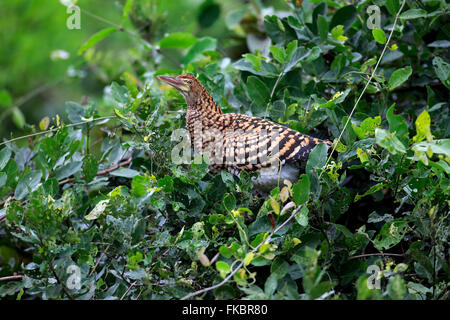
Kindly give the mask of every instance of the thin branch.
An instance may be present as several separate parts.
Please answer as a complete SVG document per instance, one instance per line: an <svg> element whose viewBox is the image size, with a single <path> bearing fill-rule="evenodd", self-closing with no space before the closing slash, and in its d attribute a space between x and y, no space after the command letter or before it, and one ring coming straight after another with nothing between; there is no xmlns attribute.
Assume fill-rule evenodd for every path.
<svg viewBox="0 0 450 320"><path fill-rule="evenodd" d="M108 250L111 244L108 244L106 248L101 255L97 261L93 268L89 274L90 277L96 269L100 262L103 258Z"/></svg>
<svg viewBox="0 0 450 320"><path fill-rule="evenodd" d="M358 106L359 102L367 89L372 80L379 65L388 47L397 23L397 21L406 1L407 0L403 0L402 4L394 19L394 23L385 45L375 67L374 68L364 88L358 98L345 124L339 136L337 141L334 145L332 149L324 167L328 165L335 150L336 150L337 146L341 139L348 125L351 120L352 116L355 111L357 106ZM322 170L319 175L319 179L321 177L324 171Z"/></svg>
<svg viewBox="0 0 450 320"><path fill-rule="evenodd" d="M374 256L396 256L403 257L406 255L404 254L386 253L373 253L369 254L365 254L354 256L349 257L349 260L353 260L354 259L367 257Z"/></svg>
<svg viewBox="0 0 450 320"><path fill-rule="evenodd" d="M136 281L132 283L131 283L127 290L120 299L121 300L125 299L124 298L128 293L131 289L131 288L135 286L137 282Z"/></svg>
<svg viewBox="0 0 450 320"><path fill-rule="evenodd" d="M266 118L269 106L272 101L275 91L279 83L279 82L284 74L284 69L279 75L272 89L270 96L269 101L266 106L266 110L264 115L264 119Z"/></svg>
<svg viewBox="0 0 450 320"><path fill-rule="evenodd" d="M105 175L122 167L126 166L131 163L132 159L131 155L130 157L123 159L124 161L108 169L98 171L96 176L100 176ZM67 183L70 183L76 180L73 178L67 178L67 179L60 181L59 184L61 186ZM6 215L2 215L4 216L0 216L0 222L1 222L6 219ZM7 199L0 202L0 207L4 205L8 199ZM11 199L11 200L15 200L13 195Z"/></svg>
<svg viewBox="0 0 450 320"><path fill-rule="evenodd" d="M130 157L123 159L124 162L122 162L108 169L102 170L97 172L96 176L100 176L105 175L122 167L126 166L131 163L132 159L131 155ZM60 186L65 184L68 183L75 181L75 178L67 178L67 179L60 181L59 184Z"/></svg>
<svg viewBox="0 0 450 320"><path fill-rule="evenodd" d="M67 296L70 300L75 300L70 294L67 290L64 284L65 283L62 283L56 273L55 269L53 267L53 262L52 260L49 264L48 262L49 267L57 281L61 286L63 291Z"/></svg>
<svg viewBox="0 0 450 320"><path fill-rule="evenodd" d="M206 292L219 288L230 280L238 270L240 270L244 264L244 260L242 260L238 266L228 274L224 280L217 284L194 292L185 296L180 300L185 300ZM263 244L267 243L271 240L272 236L288 224L288 223L298 212L304 205L300 205L300 206L296 208L290 216L280 225L273 231L269 235L265 241L263 241L249 253L255 253Z"/></svg>
<svg viewBox="0 0 450 320"><path fill-rule="evenodd" d="M14 138L0 143L0 146L4 145L11 142L17 141L23 139L41 135L59 130L61 128L59 127L55 128L39 132ZM116 118L115 114L114 116L109 116L101 117L81 122L64 125L64 127L72 127L82 125L93 122L109 119Z"/></svg>
<svg viewBox="0 0 450 320"><path fill-rule="evenodd" d="M14 275L12 276L1 277L0 279L0 283L2 281L13 281L22 280L24 276L25 275Z"/></svg>

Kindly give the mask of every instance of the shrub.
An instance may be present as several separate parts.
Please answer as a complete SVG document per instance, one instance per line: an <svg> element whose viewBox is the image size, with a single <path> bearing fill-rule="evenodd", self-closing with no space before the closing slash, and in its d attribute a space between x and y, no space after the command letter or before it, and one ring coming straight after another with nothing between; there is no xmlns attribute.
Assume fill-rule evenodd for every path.
<svg viewBox="0 0 450 320"><path fill-rule="evenodd" d="M450 150L448 108L449 69L447 4L443 1L419 1L409 4L397 0L371 1L381 8L381 26L372 30L367 27L367 4L349 5L332 1L292 2L288 15L255 13L250 10L229 13L228 26L251 51L231 60L214 38L175 33L159 38L155 29L150 41L143 30L135 39L136 47L127 54L136 62L105 90L105 99L114 109L114 117L100 117L96 103L66 102L67 119L48 119L52 130L39 132L27 141L4 141L0 156L0 190L5 217L0 236L8 263L0 261L0 275L7 276L17 272L16 281L0 281L0 296L10 298L73 299L178 299L221 282L222 286L200 293L204 299L448 299L449 260L448 253ZM172 130L184 127L184 101L179 94L155 81L156 74L195 73L225 112L246 113L276 121L307 134L330 138L340 155L329 159L323 144L314 148L298 183L279 185L264 199L254 194L248 172L234 178L230 173L210 174L204 162L180 166L169 161L176 142L171 140ZM84 44L81 51L86 62L107 71L107 61L94 61L96 41L113 32L109 29ZM182 57L177 70L169 70L159 63L168 48ZM138 30L142 23L138 3L125 9Z"/></svg>

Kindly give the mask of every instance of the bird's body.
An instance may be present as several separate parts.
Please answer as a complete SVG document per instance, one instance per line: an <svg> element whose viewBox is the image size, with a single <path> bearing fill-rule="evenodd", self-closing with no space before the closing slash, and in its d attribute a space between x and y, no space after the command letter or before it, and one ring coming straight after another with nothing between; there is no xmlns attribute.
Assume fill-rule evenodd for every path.
<svg viewBox="0 0 450 320"><path fill-rule="evenodd" d="M257 188L265 191L270 190L287 179L293 182L298 178L300 169L306 161L311 150L318 144L323 142L331 146L331 142L322 140L305 135L282 125L263 119L242 114L230 113L224 114L207 91L192 75L182 75L175 78L159 76L159 78L176 88L185 98L188 105L186 121L194 151L208 154L211 167L216 171L225 170L237 175L243 170L250 172L259 171L259 177L253 181Z"/></svg>

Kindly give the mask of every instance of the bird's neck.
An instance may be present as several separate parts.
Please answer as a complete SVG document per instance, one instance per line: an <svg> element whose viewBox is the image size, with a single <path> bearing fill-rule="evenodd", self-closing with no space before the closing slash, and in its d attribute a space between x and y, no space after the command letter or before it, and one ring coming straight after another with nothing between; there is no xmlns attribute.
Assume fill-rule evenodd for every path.
<svg viewBox="0 0 450 320"><path fill-rule="evenodd" d="M214 113L223 114L223 112L218 105L214 100L210 94L204 89L202 94L198 96L195 100L191 101L187 101L188 107L189 107L198 111L202 113Z"/></svg>

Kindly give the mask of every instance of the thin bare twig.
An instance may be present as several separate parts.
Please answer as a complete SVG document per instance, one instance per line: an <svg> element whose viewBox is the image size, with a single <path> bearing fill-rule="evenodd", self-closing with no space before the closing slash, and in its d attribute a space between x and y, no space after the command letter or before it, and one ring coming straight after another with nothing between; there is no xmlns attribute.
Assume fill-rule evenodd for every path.
<svg viewBox="0 0 450 320"><path fill-rule="evenodd" d="M194 292L185 296L180 300L185 300L206 292L219 288L231 279L237 271L241 269L244 264L244 260L242 260L239 265L226 276L221 282L217 284ZM267 243L271 240L272 236L288 224L288 223L299 211L304 205L299 205L293 212L286 220L273 231L269 235L265 241L263 241L249 253L255 253L263 244Z"/></svg>
<svg viewBox="0 0 450 320"><path fill-rule="evenodd" d="M10 276L2 277L1 276L0 281L13 281L22 280L24 276L25 275L12 275L14 276Z"/></svg>
<svg viewBox="0 0 450 320"><path fill-rule="evenodd" d="M53 262L52 260L49 264L48 262L49 267L57 281L61 286L63 291L67 296L70 300L75 300L70 294L67 290L63 282L60 281L59 277L58 277L54 268L52 264L53 264Z"/></svg>
<svg viewBox="0 0 450 320"><path fill-rule="evenodd" d="M105 175L122 167L126 166L131 163L132 158L131 156L122 160L124 160L124 161L108 169L102 170L97 172L96 176L100 176ZM75 181L75 178L67 178L67 179L60 181L59 184L60 186L65 184L68 183Z"/></svg>
<svg viewBox="0 0 450 320"><path fill-rule="evenodd" d="M132 159L131 155L130 157L122 159L124 161L108 169L98 171L96 176L100 176L105 175L122 167L126 166L131 163ZM72 183L75 179L73 178L67 178L67 179L60 181L59 184L61 186L67 183ZM4 215L0 217L0 222L1 222L6 219L6 215ZM4 205L6 203L7 199L0 202L0 207ZM15 200L13 195L11 200Z"/></svg>
<svg viewBox="0 0 450 320"><path fill-rule="evenodd" d="M354 259L367 257L374 256L396 256L403 257L406 255L404 254L386 253L373 253L369 254L365 254L353 256L349 257L349 260L353 260Z"/></svg>
<svg viewBox="0 0 450 320"><path fill-rule="evenodd" d="M120 299L121 300L125 299L124 298L128 293L131 289L131 288L135 286L137 282L136 281L132 283L131 283L127 290Z"/></svg>
<svg viewBox="0 0 450 320"><path fill-rule="evenodd" d="M390 33L384 47L378 60L366 84L358 98L354 106L351 111L347 120L338 138L336 143L335 143L325 164L324 167L326 167L331 159L333 154L337 147L337 146L341 139L348 125L351 120L352 116L355 111L357 106L358 106L359 102L367 89L372 80L379 65L388 47L397 23L397 21L406 1L407 0L403 0L402 4L397 13L395 17L393 25ZM322 170L319 175L319 179L322 175L324 170Z"/></svg>
<svg viewBox="0 0 450 320"><path fill-rule="evenodd" d="M54 128L47 130L39 132L10 139L0 143L0 146L4 145L11 142L17 141L23 139L37 136L56 131L60 129L60 127L56 127L58 128ZM93 122L109 119L116 118L116 116L104 116L106 117L93 118L95 119L88 120L81 122L63 125L66 127L72 127L82 125Z"/></svg>
<svg viewBox="0 0 450 320"><path fill-rule="evenodd" d="M91 276L99 264L101 260L102 260L109 248L111 244L108 244L106 248L101 255L97 261L93 268L89 274L89 276Z"/></svg>

